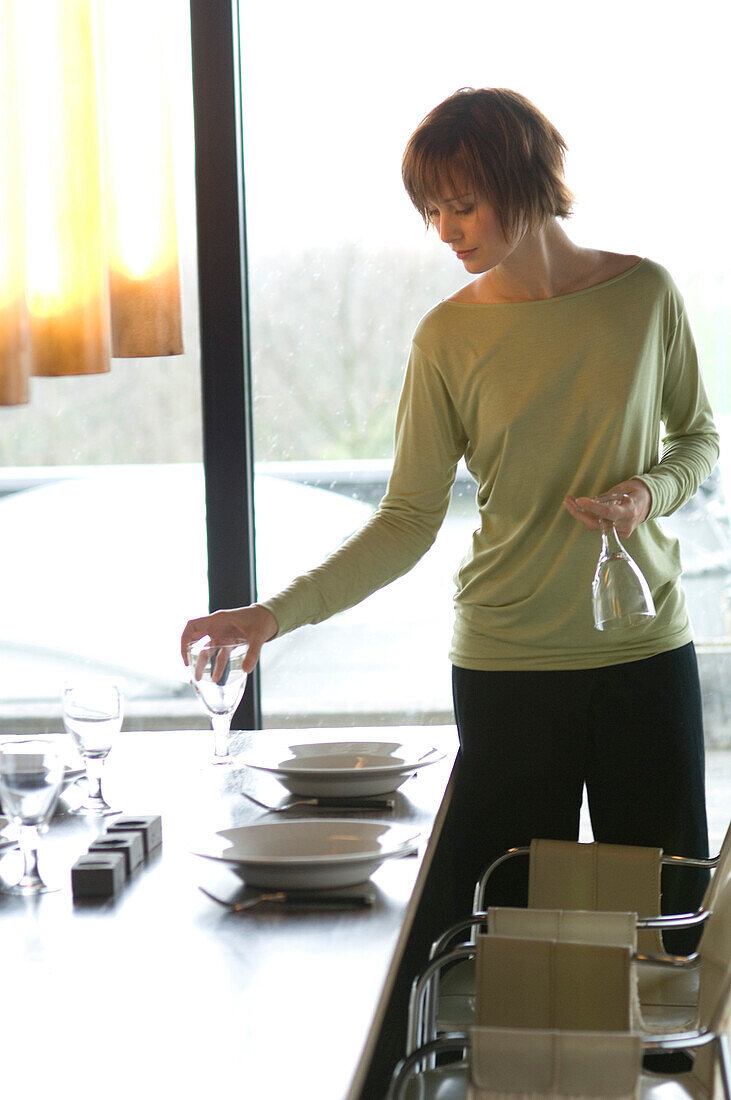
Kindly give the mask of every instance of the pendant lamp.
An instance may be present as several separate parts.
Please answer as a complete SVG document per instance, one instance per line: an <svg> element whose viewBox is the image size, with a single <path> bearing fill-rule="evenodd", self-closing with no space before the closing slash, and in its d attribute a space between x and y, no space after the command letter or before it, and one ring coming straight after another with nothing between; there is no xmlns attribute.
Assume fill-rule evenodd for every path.
<svg viewBox="0 0 731 1100"><path fill-rule="evenodd" d="M108 373L112 358L181 354L183 350L174 182L173 139L165 21L175 16L167 0L0 0L0 405L22 404L28 400L27 374L50 376Z"/></svg>
<svg viewBox="0 0 731 1100"><path fill-rule="evenodd" d="M0 405L27 404L29 366L28 329L25 296L25 258L20 140L21 136L18 96L16 41L16 0L0 0L4 34L0 34L0 169Z"/></svg>

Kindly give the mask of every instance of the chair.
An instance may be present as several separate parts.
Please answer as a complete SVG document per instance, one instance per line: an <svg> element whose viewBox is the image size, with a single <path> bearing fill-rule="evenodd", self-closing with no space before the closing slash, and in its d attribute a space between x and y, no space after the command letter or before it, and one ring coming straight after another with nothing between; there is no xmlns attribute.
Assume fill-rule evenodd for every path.
<svg viewBox="0 0 731 1100"><path fill-rule="evenodd" d="M472 970L472 985L459 1007L468 1023L496 1023L493 1018L480 1018L477 1009L481 990L493 1001L500 1000L500 983L485 988L486 977L491 983L493 971L482 962L491 950L499 960L501 951L512 955L511 963L504 969L503 986L507 987L511 976L521 972L524 976L520 987L530 1003L532 992L530 984L531 966L539 966L544 943L561 942L555 937L578 937L601 944L609 939L632 955L634 961L632 994L633 1028L645 1034L698 1028L701 1010L701 990L710 988L712 997L716 981L714 974L725 969L731 956L731 881L727 881L714 900L714 909L706 921L698 953L688 957L637 953L631 940L633 915L576 912L570 915L551 911L501 910L487 911L488 935L478 935L476 944L463 945L431 961L413 983L407 1030L407 1054L442 1031L464 1030L444 1021L444 1012L440 1012L442 990L447 987L449 969L461 964L463 979L465 962L469 960ZM696 988L695 1003L690 1006L677 1004L647 1005L640 1000L640 978L647 971L691 975ZM495 935L495 931L520 932L520 925L531 937ZM488 946L493 939L497 945L494 949ZM437 983L444 972L447 980ZM686 979L685 990L691 985Z"/></svg>
<svg viewBox="0 0 731 1100"><path fill-rule="evenodd" d="M731 921L716 931L700 995L698 1028L692 1031L653 1036L641 1036L626 1030L592 1032L531 1027L475 1026L467 1032L456 1032L433 1039L402 1059L392 1077L387 1100L523 1100L528 1097L580 1097L617 1100L731 1100L731 1052L728 1035L731 1024ZM642 1072L642 1054L698 1051L689 1073L677 1076ZM444 1053L459 1058L448 1065L433 1065ZM622 1003L623 992L615 988L609 999ZM607 989L602 989L599 997L606 997Z"/></svg>
<svg viewBox="0 0 731 1100"><path fill-rule="evenodd" d="M556 841L534 840L530 846L510 849L491 864L476 885L473 915L446 930L431 946L430 960L441 956L460 933L469 932L471 943L488 918L483 902L490 878L499 865L517 856L529 856L529 908L544 910L609 910L648 914L637 919L637 948L646 954L663 955L662 931L702 924L713 910L716 897L731 875L731 823L718 855L707 860L664 855L660 849ZM647 1026L677 1027L691 1019L697 999L698 974L692 955L688 964L651 968L643 967L639 975L640 1000L645 1010ZM716 868L696 913L652 916L660 913L660 879L662 866ZM439 995L443 1011L442 1030L466 1027L471 1021L475 970L470 958L447 970Z"/></svg>
<svg viewBox="0 0 731 1100"><path fill-rule="evenodd" d="M544 915L552 919L556 914L531 911L531 930L542 924L541 937L533 938L499 934L502 929L491 923L489 935L478 935L475 943L461 946L431 962L413 983L407 1030L407 1054L445 1029L436 1017L441 1001L428 998L434 980L469 958L474 978L470 992L469 1023L505 1026L555 1026L607 1030L626 1029L640 1024L639 1007L634 986L632 1000L616 1001L613 1015L606 998L596 999L597 984L617 990L630 986L630 974L634 953L626 938L635 934L631 914L572 913L568 922L540 920ZM557 973L567 974L568 989L557 980ZM585 931L584 943L576 940ZM561 1011L553 1003L566 1004Z"/></svg>
<svg viewBox="0 0 731 1100"><path fill-rule="evenodd" d="M662 916L663 925L643 925L639 944L640 950L661 952L665 949L661 937L662 928L687 927L691 916L700 924L712 909L715 898L731 874L731 822L718 855L707 859L666 855L658 848L535 839L527 846L509 849L491 863L476 884L472 916L476 919L485 911L485 897L490 880L497 868L509 860L523 856L529 856L528 908L633 911L647 918L660 914L661 867L678 867L715 869L698 910L693 914ZM468 926L470 918L445 932L433 945L431 957L435 957L454 934Z"/></svg>

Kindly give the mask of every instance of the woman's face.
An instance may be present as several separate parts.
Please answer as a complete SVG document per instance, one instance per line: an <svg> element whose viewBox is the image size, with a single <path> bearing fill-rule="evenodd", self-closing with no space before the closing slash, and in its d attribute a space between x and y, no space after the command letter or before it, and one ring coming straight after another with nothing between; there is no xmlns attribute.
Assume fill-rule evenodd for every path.
<svg viewBox="0 0 731 1100"><path fill-rule="evenodd" d="M429 205L428 214L430 222L444 242L449 246L470 274L480 274L495 267L510 255L518 242L519 237L508 239L503 232L493 206L486 199L478 198L470 191L446 195Z"/></svg>

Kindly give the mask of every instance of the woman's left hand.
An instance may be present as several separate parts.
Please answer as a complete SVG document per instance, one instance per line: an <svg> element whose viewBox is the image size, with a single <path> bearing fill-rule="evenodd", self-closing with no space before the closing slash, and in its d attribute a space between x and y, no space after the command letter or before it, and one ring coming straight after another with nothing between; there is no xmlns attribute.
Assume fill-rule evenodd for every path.
<svg viewBox="0 0 731 1100"><path fill-rule="evenodd" d="M591 530L600 530L600 520L605 519L613 523L620 537L627 537L646 519L651 507L652 499L650 491L644 483L636 477L614 486L598 496L592 498L567 496L564 500L564 505L572 516Z"/></svg>

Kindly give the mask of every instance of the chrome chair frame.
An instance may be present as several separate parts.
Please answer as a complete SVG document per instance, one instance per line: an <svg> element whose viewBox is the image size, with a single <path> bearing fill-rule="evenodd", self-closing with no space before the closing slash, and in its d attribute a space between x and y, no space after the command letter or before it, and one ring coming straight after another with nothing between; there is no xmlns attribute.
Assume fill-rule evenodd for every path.
<svg viewBox="0 0 731 1100"><path fill-rule="evenodd" d="M395 1067L386 1100L406 1100L406 1089L411 1079L425 1065L431 1065L440 1054L462 1052L464 1058L468 1058L471 1044L469 1032L453 1032L429 1041L406 1055ZM724 1100L731 1100L731 1044L726 1033L708 1029L699 1029L693 1031L643 1038L642 1042L644 1053L660 1053L695 1049L713 1042L717 1043L719 1064Z"/></svg>
<svg viewBox="0 0 731 1100"><path fill-rule="evenodd" d="M637 917L637 931L654 929L669 930L688 927L703 924L713 911L702 907L692 913L663 915L651 917ZM430 948L429 959L434 959L449 948L449 941L462 931L472 930L470 938L467 943L474 944L476 935L481 927L485 925L488 917L488 911L484 909L473 912L469 917L452 925L435 940Z"/></svg>
<svg viewBox="0 0 731 1100"><path fill-rule="evenodd" d="M507 861L517 856L530 854L530 846L522 846L509 849L490 863L476 884L473 902L473 908L475 912L485 910L484 902L487 885L491 876L497 868ZM661 866L681 866L708 869L712 869L716 867L719 861L721 853L713 857L703 858L663 855L661 861ZM703 911L701 906L696 912L697 914ZM646 927L659 927L654 925ZM689 916L683 913L683 917Z"/></svg>
<svg viewBox="0 0 731 1100"><path fill-rule="evenodd" d="M461 945L431 960L413 981L410 993L407 1022L406 1055L439 1037L436 1033L436 1014L439 1000L434 989L442 970L463 961L475 959L477 947L472 943ZM632 961L641 965L650 965L679 970L697 969L700 964L700 954L697 952L687 956L679 956L667 954L651 954L636 952L632 954Z"/></svg>

